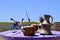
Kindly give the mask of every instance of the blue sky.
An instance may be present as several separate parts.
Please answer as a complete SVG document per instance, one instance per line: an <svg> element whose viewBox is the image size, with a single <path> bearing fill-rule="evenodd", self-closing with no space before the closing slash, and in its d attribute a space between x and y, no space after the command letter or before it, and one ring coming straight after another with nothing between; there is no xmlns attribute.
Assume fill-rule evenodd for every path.
<svg viewBox="0 0 60 40"><path fill-rule="evenodd" d="M29 17L31 20L32 21L39 21L39 16L43 16L44 14L48 14L52 16L54 18L54 22L59 21L60 21L60 0L0 0L0 22L6 22L11 21L10 18L14 18L16 20L21 21L21 20L24 16L26 22L27 20L27 18L25 12L26 14L26 9L27 11L27 12L29 16Z"/></svg>

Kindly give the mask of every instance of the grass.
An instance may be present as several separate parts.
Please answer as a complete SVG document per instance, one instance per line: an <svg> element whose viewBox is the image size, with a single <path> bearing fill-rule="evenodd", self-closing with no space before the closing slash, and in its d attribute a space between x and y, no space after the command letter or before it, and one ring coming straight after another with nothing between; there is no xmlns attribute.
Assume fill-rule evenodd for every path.
<svg viewBox="0 0 60 40"><path fill-rule="evenodd" d="M9 28L13 25L12 22L0 22L0 32L6 31L11 29ZM38 24L38 22L31 22L31 24L35 23L33 24ZM27 24L29 22L25 22L22 24ZM20 29L19 26L18 28Z"/></svg>
<svg viewBox="0 0 60 40"><path fill-rule="evenodd" d="M12 22L0 22L0 32L1 32L5 31L10 30L11 25L12 27ZM39 22L31 22L31 24L39 24ZM54 27L52 25L51 29L54 30ZM27 24L27 22L22 23L25 24ZM18 27L19 29L21 28L19 27Z"/></svg>
<svg viewBox="0 0 60 40"><path fill-rule="evenodd" d="M0 32L9 30L12 25L12 22L0 22Z"/></svg>

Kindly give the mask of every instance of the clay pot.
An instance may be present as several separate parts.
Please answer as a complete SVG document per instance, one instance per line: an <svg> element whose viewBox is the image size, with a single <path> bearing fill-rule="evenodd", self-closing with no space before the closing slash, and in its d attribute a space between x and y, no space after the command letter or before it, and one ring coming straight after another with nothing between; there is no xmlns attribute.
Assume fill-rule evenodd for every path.
<svg viewBox="0 0 60 40"><path fill-rule="evenodd" d="M35 33L36 30L37 32L38 26L37 24L33 24L30 26L24 26L22 32L23 30L24 35L27 36L33 36Z"/></svg>
<svg viewBox="0 0 60 40"><path fill-rule="evenodd" d="M30 26L34 27L34 30L37 31L38 29L38 25L37 24L33 24Z"/></svg>
<svg viewBox="0 0 60 40"><path fill-rule="evenodd" d="M24 26L23 30L22 30L25 36L33 36L35 32L34 27L28 26Z"/></svg>

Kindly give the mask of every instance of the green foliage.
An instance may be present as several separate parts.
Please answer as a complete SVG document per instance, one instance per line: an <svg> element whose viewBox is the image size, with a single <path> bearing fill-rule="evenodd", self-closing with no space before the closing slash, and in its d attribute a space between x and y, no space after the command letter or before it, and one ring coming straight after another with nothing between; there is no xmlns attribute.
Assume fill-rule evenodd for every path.
<svg viewBox="0 0 60 40"><path fill-rule="evenodd" d="M10 28L13 24L13 22L0 22L0 32L10 30ZM31 22L31 24L38 24L38 22ZM21 23L24 24L25 24L25 25L29 23L25 21L26 22ZM19 29L21 28L19 27L18 27Z"/></svg>
<svg viewBox="0 0 60 40"><path fill-rule="evenodd" d="M13 22L0 22L0 32L2 32L2 31L7 31L7 30L10 30L10 28L13 25ZM39 22L31 22L31 24L39 24ZM22 24L25 24L25 25L28 24L28 22L23 22ZM52 28L52 30L54 30L54 27L52 26L51 28ZM20 29L20 27L18 27ZM53 24L52 25L53 25Z"/></svg>
<svg viewBox="0 0 60 40"><path fill-rule="evenodd" d="M0 31L5 31L9 30L11 25L12 25L12 22L0 22Z"/></svg>
<svg viewBox="0 0 60 40"><path fill-rule="evenodd" d="M31 22L31 24L39 24L39 22Z"/></svg>

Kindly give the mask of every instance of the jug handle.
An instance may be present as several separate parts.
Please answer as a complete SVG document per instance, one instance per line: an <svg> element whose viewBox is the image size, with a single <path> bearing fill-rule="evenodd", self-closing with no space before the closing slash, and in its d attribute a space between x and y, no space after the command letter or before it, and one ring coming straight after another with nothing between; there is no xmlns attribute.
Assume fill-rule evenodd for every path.
<svg viewBox="0 0 60 40"><path fill-rule="evenodd" d="M53 21L53 17L51 16L50 15L51 19L51 24Z"/></svg>

